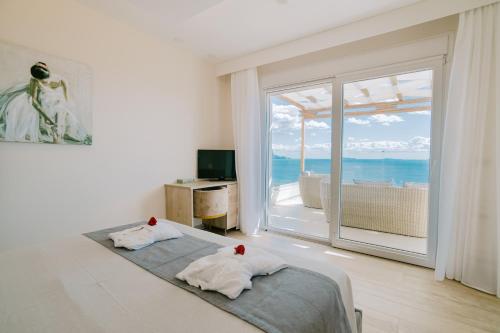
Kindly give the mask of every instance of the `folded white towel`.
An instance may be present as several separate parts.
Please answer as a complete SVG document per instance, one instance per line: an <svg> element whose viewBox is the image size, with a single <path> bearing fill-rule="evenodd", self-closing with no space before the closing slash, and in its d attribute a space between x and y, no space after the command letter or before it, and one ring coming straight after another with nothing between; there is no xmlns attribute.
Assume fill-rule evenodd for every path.
<svg viewBox="0 0 500 333"><path fill-rule="evenodd" d="M263 250L250 247L246 247L244 255L235 254L234 246L230 246L221 249L215 254L200 258L189 265L182 271L176 275L177 278L203 290L212 290L217 291L225 295L231 299L237 298L244 289L252 289L251 277L257 275L261 275L272 274L287 266L284 260Z"/></svg>
<svg viewBox="0 0 500 333"><path fill-rule="evenodd" d="M109 238L113 240L115 247L123 247L132 250L136 250L152 244L155 242L169 239L182 237L184 235L165 220L158 219L158 223L153 226L146 224L130 228L109 234Z"/></svg>
<svg viewBox="0 0 500 333"><path fill-rule="evenodd" d="M193 262L182 271L176 275L177 278L184 281L193 286L201 288L203 290L212 290L217 291L225 295L231 299L237 298L244 289L251 289L252 285L251 279L252 275L248 267L244 266L236 259L218 253L216 254L207 256L199 259Z"/></svg>
<svg viewBox="0 0 500 333"><path fill-rule="evenodd" d="M252 276L261 275L270 275L282 269L287 267L286 262L281 258L262 249L249 246L245 246L245 250L244 255L235 255L235 250L234 246L228 246L219 249L218 253L234 258L242 264L246 265L251 272Z"/></svg>

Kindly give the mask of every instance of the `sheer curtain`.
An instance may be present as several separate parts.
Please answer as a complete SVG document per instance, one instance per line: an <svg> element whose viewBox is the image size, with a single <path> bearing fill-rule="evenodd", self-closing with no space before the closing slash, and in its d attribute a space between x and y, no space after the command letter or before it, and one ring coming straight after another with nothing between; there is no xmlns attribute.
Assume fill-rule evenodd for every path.
<svg viewBox="0 0 500 333"><path fill-rule="evenodd" d="M440 197L438 246L436 268L436 278L441 280L445 277L458 280L469 286L500 296L500 102L500 4L497 3L460 14L459 26L452 65L443 138Z"/></svg>
<svg viewBox="0 0 500 333"><path fill-rule="evenodd" d="M262 154L261 137L260 99L259 95L258 78L257 70L254 68L231 74L231 92L233 127L234 142L236 151L236 165L239 188L239 200L240 204L239 208L240 212L239 217L240 228L244 234L253 234L258 232L259 226L263 217L262 175L261 158Z"/></svg>

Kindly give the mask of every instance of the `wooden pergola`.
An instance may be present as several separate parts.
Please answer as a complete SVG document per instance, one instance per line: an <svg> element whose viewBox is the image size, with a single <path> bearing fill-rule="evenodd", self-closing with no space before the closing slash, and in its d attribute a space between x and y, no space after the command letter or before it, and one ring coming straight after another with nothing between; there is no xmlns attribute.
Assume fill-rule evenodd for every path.
<svg viewBox="0 0 500 333"><path fill-rule="evenodd" d="M420 72L410 73L344 84L344 98L343 113L344 117L362 117L380 114L389 114L419 112L430 111L432 99L432 71L422 71ZM305 129L307 120L326 118L332 118L332 84L325 84L303 90L284 93L276 96L284 102L297 108L301 116L301 171L305 171Z"/></svg>

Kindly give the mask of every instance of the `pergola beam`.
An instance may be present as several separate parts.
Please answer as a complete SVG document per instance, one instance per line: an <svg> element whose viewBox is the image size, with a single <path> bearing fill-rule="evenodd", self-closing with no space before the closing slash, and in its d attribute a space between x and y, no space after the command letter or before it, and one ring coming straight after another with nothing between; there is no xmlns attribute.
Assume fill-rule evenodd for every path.
<svg viewBox="0 0 500 333"><path fill-rule="evenodd" d="M422 111L429 111L431 107L418 107L416 108L394 108L384 109L369 111L360 111L344 112L344 117L363 116L368 116L377 114L390 113L408 113ZM331 118L331 113L329 114L319 114L321 115L315 114L313 115L309 114L304 116L304 118L309 119Z"/></svg>
<svg viewBox="0 0 500 333"><path fill-rule="evenodd" d="M391 84L393 88L393 90L395 94L399 101L401 101L403 100L403 96L399 89L397 77L395 76L391 76L390 78Z"/></svg>
<svg viewBox="0 0 500 333"><path fill-rule="evenodd" d="M425 107L407 108L394 108L382 109L371 111L360 111L348 112L344 112L344 117L357 116L365 116L378 114L391 113L408 113L422 111L429 111L431 107L427 107L423 106Z"/></svg>
<svg viewBox="0 0 500 333"><path fill-rule="evenodd" d="M313 117L317 115L316 113L310 112L307 110L303 111L301 111L302 115L307 118L308 117Z"/></svg>
<svg viewBox="0 0 500 333"><path fill-rule="evenodd" d="M296 107L302 111L306 111L305 107L301 104L290 98L284 95L279 95L279 98L286 102L291 104L292 105Z"/></svg>
<svg viewBox="0 0 500 333"><path fill-rule="evenodd" d="M344 106L344 110L364 108L375 108L379 109L388 108L386 109L396 108L397 106L404 105L420 104L422 103L431 102L432 99L429 96L424 98L420 98L411 100L405 100L390 102L375 102L363 104L352 104L354 105L346 104ZM331 108L329 106L328 108L304 109L305 112L311 113L315 113L329 111L331 112Z"/></svg>
<svg viewBox="0 0 500 333"><path fill-rule="evenodd" d="M361 108L378 107L376 108L394 107L400 105L405 105L418 104L422 103L429 102L432 100L430 97L424 97L426 98L421 98L409 100L400 100L392 102L375 102L371 103L361 104L344 105L344 110L347 109L355 109Z"/></svg>

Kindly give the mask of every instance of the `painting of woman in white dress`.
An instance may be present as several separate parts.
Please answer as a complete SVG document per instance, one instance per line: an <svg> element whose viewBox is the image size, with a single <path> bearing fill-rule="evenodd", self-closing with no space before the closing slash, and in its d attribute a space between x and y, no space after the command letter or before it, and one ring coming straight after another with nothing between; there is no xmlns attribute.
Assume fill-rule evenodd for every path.
<svg viewBox="0 0 500 333"><path fill-rule="evenodd" d="M29 82L22 83L14 85L0 92L0 140L6 141L63 144L82 144L91 145L92 137L88 130L83 125L77 115L75 104L71 97L70 87L64 78L52 72L46 63L39 61L34 64L28 69L31 77Z"/></svg>

